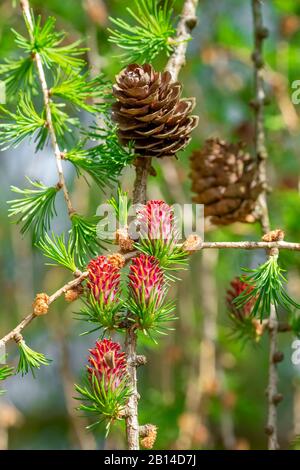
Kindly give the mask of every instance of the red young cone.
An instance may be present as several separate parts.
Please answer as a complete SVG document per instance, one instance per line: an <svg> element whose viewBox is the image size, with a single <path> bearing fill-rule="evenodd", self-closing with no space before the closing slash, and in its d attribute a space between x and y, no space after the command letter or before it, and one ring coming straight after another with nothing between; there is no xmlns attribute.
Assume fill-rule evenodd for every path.
<svg viewBox="0 0 300 470"><path fill-rule="evenodd" d="M101 302L105 305L118 301L118 295L120 291L120 277L119 268L113 264L104 256L99 256L93 260L88 264L89 278L88 287L92 293L95 299Z"/></svg>
<svg viewBox="0 0 300 470"><path fill-rule="evenodd" d="M166 324L175 319L172 313L174 309L174 303L166 301L166 285L164 277L164 273L157 259L153 256L142 254L137 257L133 258L129 274L129 295L127 303L128 312L130 312L129 319L134 322L134 326L138 328L148 335L151 339L155 341L154 336L158 333L163 333L170 328Z"/></svg>
<svg viewBox="0 0 300 470"><path fill-rule="evenodd" d="M92 379L93 377L97 380L98 384L104 384L106 390L109 389L113 391L118 388L126 376L127 372L126 371L127 364L126 363L125 353L120 352L121 348L119 344L107 339L105 339L96 342L95 348L90 350L91 354L88 361L90 365L88 368L89 378Z"/></svg>
<svg viewBox="0 0 300 470"><path fill-rule="evenodd" d="M152 240L176 241L176 234L174 224L174 213L172 207L163 201L161 200L149 200L138 212L137 219L140 225L140 232L142 237L146 237Z"/></svg>
<svg viewBox="0 0 300 470"><path fill-rule="evenodd" d="M132 295L136 303L141 305L146 306L152 301L154 301L156 306L160 305L164 292L163 288L164 282L164 278L162 269L159 266L157 259L155 257L142 254L139 256L132 259L132 263L130 267L129 280L129 287Z"/></svg>
<svg viewBox="0 0 300 470"><path fill-rule="evenodd" d="M88 360L89 364L87 367L87 378L86 385L83 387L76 385L76 389L81 395L83 402L79 408L81 411L92 413L97 416L97 421L92 425L94 426L105 420L107 421L106 429L108 434L111 425L115 420L120 419L124 416L124 410L128 401L131 391L129 384L129 377L127 371L127 364L125 354L120 351L120 345L108 339L104 339L96 342L94 349L90 349L90 355Z"/></svg>
<svg viewBox="0 0 300 470"><path fill-rule="evenodd" d="M150 256L154 256L159 262L160 267L168 270L172 270L174 265L185 264L187 256L186 251L178 243L180 237L181 229L178 225L177 215L172 206L170 206L162 200L150 200L144 205L140 205L137 209L136 228L139 233L138 249L142 252ZM173 278L170 274L169 279Z"/></svg>

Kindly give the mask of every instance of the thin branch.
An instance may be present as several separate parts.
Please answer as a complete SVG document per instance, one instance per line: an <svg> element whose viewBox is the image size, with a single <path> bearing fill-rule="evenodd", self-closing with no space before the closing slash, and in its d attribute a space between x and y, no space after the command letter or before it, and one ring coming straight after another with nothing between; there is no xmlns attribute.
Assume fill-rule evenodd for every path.
<svg viewBox="0 0 300 470"><path fill-rule="evenodd" d="M241 249L252 250L259 249L270 250L276 248L281 250L300 251L300 243L295 243L282 241L278 242L244 241L239 242L204 242L200 245L200 249Z"/></svg>
<svg viewBox="0 0 300 470"><path fill-rule="evenodd" d="M278 332L283 333L292 331L292 328L290 324L286 322L278 322L277 329ZM272 321L269 320L271 319L266 319L262 320L261 324L263 331L266 329L270 331L273 327Z"/></svg>
<svg viewBox="0 0 300 470"><path fill-rule="evenodd" d="M270 242L243 241L239 242L204 242L199 245L199 249L203 250L206 249L244 249L248 250L261 249L274 249L278 248L293 251L300 251L300 243L295 243L282 241L278 242ZM63 286L50 296L49 301L49 305L52 303L69 290L77 286L88 276L88 272L84 272L76 271L76 279L72 280ZM23 321L9 333L0 340L0 346L13 339L14 335L21 332L36 316L32 313L22 320ZM125 261L127 263L138 254L137 249L124 255ZM133 362L137 366L137 358L140 356L136 356ZM183 246L184 245L178 245L178 247ZM192 249L190 253L193 253Z"/></svg>
<svg viewBox="0 0 300 470"><path fill-rule="evenodd" d="M133 193L133 204L145 204L147 199L147 181L152 159L150 157L146 158L145 157L141 157L136 159L136 176L134 184Z"/></svg>
<svg viewBox="0 0 300 470"><path fill-rule="evenodd" d="M128 363L127 368L132 392L128 400L127 409L125 420L126 427L127 445L129 450L140 450L139 440L138 402L139 398L137 386L137 370L136 361L137 353L136 349L137 343L137 336L135 330L131 327L126 328L125 341L125 351ZM151 166L151 158L137 158L136 175L133 191L133 204L143 204L146 202L147 184L148 173Z"/></svg>
<svg viewBox="0 0 300 470"><path fill-rule="evenodd" d="M50 296L49 301L49 305L55 301L62 295L66 293L69 290L81 284L82 281L86 279L88 275L88 271L82 272L84 273L79 272L79 276L69 282Z"/></svg>
<svg viewBox="0 0 300 470"><path fill-rule="evenodd" d="M127 444L129 450L139 450L139 432L138 409L138 403L139 397L137 387L137 381L136 350L137 336L134 328L130 327L126 329L125 348L128 364L127 368L130 379L130 383L132 390L127 406L126 420L126 424Z"/></svg>
<svg viewBox="0 0 300 470"><path fill-rule="evenodd" d="M255 150L258 166L258 176L260 181L266 189L267 177L267 170L266 166L268 155L266 144L264 121L264 108L266 104L266 99L264 77L263 41L268 35L268 30L264 26L263 21L261 0L252 0L252 6L254 33L254 50L252 54L252 59L254 66L254 89L255 97L251 104L253 108L255 119ZM264 191L259 198L259 204L261 212L261 223L263 232L266 233L270 231L270 226L268 210L266 199L266 191Z"/></svg>
<svg viewBox="0 0 300 470"><path fill-rule="evenodd" d="M58 299L61 295L65 293L69 290L81 284L81 282L87 278L89 272L78 272L78 276L74 279L70 281L62 287L49 297L48 306ZM36 316L33 312L28 315L12 330L6 335L0 339L0 347L4 345L11 340L13 340L14 336L21 333L36 317Z"/></svg>
<svg viewBox="0 0 300 470"><path fill-rule="evenodd" d="M264 120L264 108L266 104L266 98L264 86L264 76L263 41L268 37L268 29L263 25L262 4L261 0L251 0L252 4L254 39L254 50L252 55L252 59L254 66L255 99L252 103L255 117L255 149L258 166L258 176L265 189L260 196L258 200L260 211L260 220L263 233L265 234L270 231L270 222L266 196L267 170L266 166L268 155L266 143ZM275 450L279 448L277 432L277 406L279 402L273 398L278 396L277 384L278 380L277 368L277 364L274 360L274 356L277 351L277 344L278 322L274 306L271 311L269 329L270 348L269 359L269 373L267 393L268 397L268 414L266 430L268 437L268 450ZM277 247L266 252L271 256L278 256L279 252Z"/></svg>
<svg viewBox="0 0 300 470"><path fill-rule="evenodd" d="M272 308L268 326L269 332L270 349L269 352L269 372L267 393L268 401L268 414L267 421L266 432L268 436L268 450L275 450L279 449L279 446L277 433L277 406L279 402L277 402L276 397L278 394L277 386L278 380L277 366L277 362L274 360L276 356L277 350L278 323L275 309Z"/></svg>
<svg viewBox="0 0 300 470"><path fill-rule="evenodd" d="M88 276L88 271L82 272L80 270L76 270L74 274L76 277L63 286L51 295L48 300L48 306L57 300L60 296L64 294L71 289L75 288L83 282ZM10 331L7 335L0 339L0 347L7 343L8 341L13 340L15 335L20 333L25 327L27 327L36 316L34 313L31 313L22 320L14 329ZM123 255L125 259L125 264L129 262L131 258L137 255L137 251L135 249L134 251L124 254ZM136 359L138 360L139 355Z"/></svg>
<svg viewBox="0 0 300 470"><path fill-rule="evenodd" d="M64 197L67 207L69 215L75 212L73 208L64 175L62 164L61 151L58 144L52 117L51 106L51 102L45 74L40 54L36 52L34 58L36 65L39 79L42 91L46 117L46 124L50 137L54 153L59 180L59 186L63 189ZM33 38L33 31L34 27L30 7L29 0L20 0L20 4L25 18L26 18L29 28L29 34L32 40Z"/></svg>
<svg viewBox="0 0 300 470"><path fill-rule="evenodd" d="M186 60L186 53L189 42L191 38L191 32L197 24L197 20L196 11L198 3L198 0L186 0L184 4L180 20L178 24L176 36L174 42L176 45L175 49L168 62L166 68L166 70L170 72L172 76L174 81L177 80L179 73L181 69L185 64Z"/></svg>

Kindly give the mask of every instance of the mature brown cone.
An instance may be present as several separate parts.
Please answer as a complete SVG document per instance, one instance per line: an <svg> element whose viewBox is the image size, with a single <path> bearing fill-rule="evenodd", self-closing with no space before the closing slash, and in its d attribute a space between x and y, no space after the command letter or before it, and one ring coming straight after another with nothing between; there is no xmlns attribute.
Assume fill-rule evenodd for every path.
<svg viewBox="0 0 300 470"><path fill-rule="evenodd" d="M118 132L121 143L126 144L130 141L134 141L136 154L145 157L159 157L174 156L189 143L191 131L198 125L198 117L189 115L195 106L195 98L180 99L182 88L181 83L173 82L170 72L156 72L150 64L141 65L131 64L116 77L116 83L113 87L113 93L117 101L112 108L112 115L119 128Z"/></svg>
<svg viewBox="0 0 300 470"><path fill-rule="evenodd" d="M243 144L229 144L218 139L208 139L205 143L204 147L199 151L194 151L191 157L191 167L192 191L197 194L193 199L196 203L204 204L204 215L211 218L212 223L218 225L226 225L237 221L244 222L255 222L254 210L256 205L257 196L262 192L262 184L258 182L257 173L257 166L249 154L245 152Z"/></svg>

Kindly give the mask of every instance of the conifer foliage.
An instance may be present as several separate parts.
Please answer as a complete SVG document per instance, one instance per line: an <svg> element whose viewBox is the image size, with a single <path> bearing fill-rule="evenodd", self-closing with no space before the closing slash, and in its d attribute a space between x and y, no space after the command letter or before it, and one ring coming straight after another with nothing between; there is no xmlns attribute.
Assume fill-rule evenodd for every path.
<svg viewBox="0 0 300 470"><path fill-rule="evenodd" d="M128 448L139 450L139 439L146 449L154 445L157 432L156 424L139 426L138 415L137 366L146 364L145 358L137 354L140 338L156 343L174 327L176 318L174 301L170 297L170 286L176 279L172 271L185 268L193 237L182 244L177 230L175 209L162 200L143 201L140 185L146 194L146 182L153 158L160 164L162 157L179 157L179 152L187 147L198 124L198 116L192 114L195 104L195 98L181 98L182 84L177 80L178 70L183 64L186 47L195 18L186 15L186 5L196 7L196 1L184 3L183 16L176 31L171 1L135 0L128 10L131 24L119 18L111 18L110 42L121 49L123 67L112 82L102 75L91 78L84 58L87 51L81 41L68 43L65 33L57 31L55 19L35 16L28 0L21 0L21 5L27 33L23 35L13 30L18 54L0 64L0 77L6 84L7 104L0 107L0 144L2 149L14 148L31 139L39 156L46 146L51 147L57 180L52 186L27 178L26 188L11 187L15 197L9 201L9 216L18 224L22 235L30 233L33 243L44 255L48 266L61 266L73 274L73 279L51 296L44 293L37 294L30 315L0 341L0 346L10 340L15 341L19 357L16 368L6 365L0 365L0 382L17 373L36 375L40 368L52 364L46 355L31 348L20 333L34 318L47 314L50 304L63 294L68 302L81 301L76 317L82 322L82 335L97 331L97 340L81 364L86 363L83 380L75 386L79 403L78 410L90 416L92 427L104 423L108 432L114 423L125 419ZM195 151L191 158L191 180L196 202L206 204L205 214L214 225L228 225L234 222L254 222L259 217L259 201L266 189L259 166L241 144L229 144L218 139L209 139L201 151ZM289 330L300 336L300 321L295 312L300 306L288 293L285 286L286 280L278 260L278 251L284 235L279 231L262 240L269 251L267 261L232 281L227 293L228 312L239 338L257 341L267 328L271 336L278 327L277 320L287 314ZM98 237L103 219L95 213L82 215L73 204L72 184L65 176L66 165L72 165L78 178L83 177L98 190L99 198L115 209L118 225L113 240ZM115 198L116 186L124 169L131 164L137 173L132 202L119 187ZM66 233L58 234L53 231L53 219L57 213L57 193L63 193L66 217L71 228ZM175 64L160 72L153 64L154 58L164 59L171 54L175 55ZM136 238L132 237L128 212L131 202L139 203L133 225L136 230ZM83 127L82 113L88 114L92 125ZM204 247L203 241L196 237L197 246Z"/></svg>
<svg viewBox="0 0 300 470"><path fill-rule="evenodd" d="M128 371L130 367L119 343L112 341L111 336L116 332L123 333L130 330L146 335L155 341L159 333L165 334L173 318L174 304L167 299L168 281L164 271L168 263L183 262L187 254L178 247L172 208L162 201L151 201L139 214L136 224L144 224L136 244L128 238L129 251L137 249L140 253L132 259L127 274L121 245L121 253L100 254L104 249L103 241L97 238L97 226L101 218L95 215L82 215L74 208L69 183L64 176L65 161L73 165L78 176L87 176L105 193L117 181L123 169L142 153L140 143L150 138L149 152L151 156L173 155L190 141L190 132L197 122L197 117L189 117L195 101L180 99L181 84L172 82L170 73L155 72L151 64L143 66L128 66L129 76L123 80L136 82L136 77L141 74L139 87L125 91L130 109L117 105L112 108L113 115L127 113L131 123L135 100L139 98L137 117L142 133L142 140L137 140L138 131L124 139L120 137L123 130L119 119L111 119L112 84L101 75L90 80L83 57L86 51L80 41L66 45L65 33L57 32L54 18L35 17L28 1L21 1L27 35L13 32L20 55L17 59L8 59L0 67L0 77L5 81L8 93L7 105L1 108L0 140L3 148L14 147L31 138L38 153L47 145L51 145L57 169L57 184L49 188L41 182L28 179L29 187L25 189L11 187L18 197L10 201L9 215L21 226L21 234L31 232L33 243L44 253L49 265L61 266L80 276L80 269L87 269L82 284L66 292L66 301L73 301L81 297L84 304L77 317L91 326L91 331L100 330L101 335L89 357L85 384L75 386L82 402L79 409L95 416L94 425L105 421L107 432L113 422L124 418L128 402L133 392ZM167 1L162 7L153 1L144 0L135 4L136 12L128 10L136 25L131 27L119 19L111 19L118 29L112 30L110 40L122 48L127 44L126 60L151 60L161 52L171 53L173 47L170 37L175 31ZM25 375L51 363L44 355L29 348L19 330L13 337L19 348L19 362L16 372ZM71 226L69 233L58 235L52 232L52 220L56 213L56 195L62 190ZM47 314L51 298L42 293L37 295L34 306L34 315ZM79 109L94 116L95 124L86 129L82 129L78 113ZM127 212L118 219L121 227L114 242L121 243L121 232L125 243L127 218ZM1 380L6 379L14 370L5 366L1 371ZM121 104L123 94L114 84L113 91ZM109 201L120 215L121 209L116 200L112 197ZM95 122L99 115L103 124L100 128ZM153 126L155 137L149 131ZM126 283L120 280L127 276ZM119 192L121 204L123 195Z"/></svg>

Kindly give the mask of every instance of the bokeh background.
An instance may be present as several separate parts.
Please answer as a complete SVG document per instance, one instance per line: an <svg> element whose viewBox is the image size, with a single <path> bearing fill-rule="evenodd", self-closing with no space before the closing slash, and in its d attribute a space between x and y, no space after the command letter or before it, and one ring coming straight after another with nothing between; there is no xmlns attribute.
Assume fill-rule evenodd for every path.
<svg viewBox="0 0 300 470"><path fill-rule="evenodd" d="M139 369L140 423L155 423L160 427L155 449L266 449L265 433L268 341L265 337L257 344L243 344L230 334L231 328L226 309L225 296L230 280L241 273L241 266L253 267L263 260L264 252L215 251L209 250L191 257L189 269L182 273L182 282L174 284L172 295L176 297L178 319L174 330L156 346L140 341L140 352L148 356L148 366ZM196 96L200 122L190 147L181 154L177 162L167 160L155 165L158 175L149 179L149 198L161 198L169 202L190 203L189 156L193 148L199 148L207 137L216 136L229 140L244 140L252 149L253 133L252 111L249 105L253 92L253 73L250 57L252 45L252 25L250 0L201 0L198 9L199 22L188 50L187 64L180 76L186 96ZM85 430L87 422L75 410L73 383L80 380L89 350L96 339L95 335L79 336L85 327L74 319L74 313L80 309L80 304L67 305L62 298L53 305L47 318L36 321L25 331L24 336L32 348L43 352L53 360L51 366L42 368L35 376L12 377L5 383L6 395L0 399L0 449L63 449L124 448L124 430L122 424L115 426L105 443L102 427L92 433ZM270 158L268 166L269 183L273 190L269 197L272 226L285 228L287 240L299 241L300 227L299 169L300 127L300 106L292 103L292 82L300 78L300 3L293 0L264 1L264 17L271 34L265 45L266 62L266 82L270 103L266 110L267 141ZM31 308L32 300L37 292L53 292L69 278L63 269L46 267L40 253L32 247L30 237L21 238L18 228L8 218L7 200L12 199L11 185L25 187L25 175L48 184L56 182L54 160L50 148L36 154L32 143L28 142L16 149L2 152L0 156L0 287L0 334L10 330ZM87 58L94 73L105 72L111 80L119 70L118 51L108 43L109 16L127 18L126 6L133 6L126 0L32 0L32 7L45 18L50 15L57 17L57 27L68 32L72 41L82 37L90 49ZM291 443L300 432L300 368L291 363L293 335L281 334L279 344L286 357L279 367L279 388L285 396L279 407L279 437L282 448L291 448ZM0 0L0 59L14 56L16 51L11 28L24 32L24 24L19 9L12 6L11 0ZM106 198L96 187L87 185L84 179L77 179L71 167L66 164L65 171L73 192L74 205L83 213L92 213ZM206 240L251 240L260 237L259 226L237 224L226 229L213 230L206 233ZM300 259L298 253L281 253L281 263L288 271L289 291L300 300ZM59 233L69 229L61 199L53 228ZM122 189L131 191L133 170L129 169L122 178ZM8 346L9 362L17 362L17 351L14 344ZM158 67L164 67L165 58L161 57L154 63ZM175 4L175 12L179 13L183 2L178 0ZM83 113L80 117L83 122L90 118Z"/></svg>

